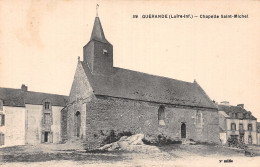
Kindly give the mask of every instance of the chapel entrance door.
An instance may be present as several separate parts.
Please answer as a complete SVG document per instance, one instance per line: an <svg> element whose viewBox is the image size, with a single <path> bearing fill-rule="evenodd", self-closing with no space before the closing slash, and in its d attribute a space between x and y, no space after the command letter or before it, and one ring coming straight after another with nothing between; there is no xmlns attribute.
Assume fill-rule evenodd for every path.
<svg viewBox="0 0 260 167"><path fill-rule="evenodd" d="M49 132L44 132L44 142L48 142L48 140Z"/></svg>
<svg viewBox="0 0 260 167"><path fill-rule="evenodd" d="M81 123L81 115L79 111L77 111L76 114L76 136L79 137L80 137L80 133Z"/></svg>

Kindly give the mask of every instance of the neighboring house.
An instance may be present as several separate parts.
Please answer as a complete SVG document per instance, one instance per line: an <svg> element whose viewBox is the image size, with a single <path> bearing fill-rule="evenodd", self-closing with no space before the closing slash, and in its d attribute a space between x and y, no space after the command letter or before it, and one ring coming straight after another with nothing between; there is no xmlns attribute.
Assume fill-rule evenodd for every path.
<svg viewBox="0 0 260 167"><path fill-rule="evenodd" d="M220 137L222 144L226 144L226 143L229 138L232 139L238 139L238 140L243 142L246 144L259 144L257 140L257 132L256 125L257 119L248 111L244 109L244 104L239 104L236 106L229 105L229 103L225 101L226 102L222 102L218 105L219 113L219 128L221 129L220 133Z"/></svg>
<svg viewBox="0 0 260 167"><path fill-rule="evenodd" d="M68 97L59 95L43 93L28 91L26 85L22 85L21 89L0 88L0 117L1 121L0 134L0 143L1 147L6 146L11 146L28 144L49 143L59 143L61 140L61 114L62 110L67 104Z"/></svg>
<svg viewBox="0 0 260 167"><path fill-rule="evenodd" d="M156 135L163 134L178 140L185 139L192 139L197 141L210 142L219 142L218 110L216 106L196 81L192 83L143 73L115 67L113 65L113 47L106 39L98 16L95 20L92 33L90 40L84 47L83 61L79 60L70 93L69 100L68 113L64 112L67 117L67 130L63 129L66 134L66 139L72 140L78 138L85 142L87 148L94 148L100 145L107 135L121 133L128 131L132 133L143 133L146 135Z"/></svg>
<svg viewBox="0 0 260 167"><path fill-rule="evenodd" d="M257 122L257 137L258 145L260 145L260 122Z"/></svg>

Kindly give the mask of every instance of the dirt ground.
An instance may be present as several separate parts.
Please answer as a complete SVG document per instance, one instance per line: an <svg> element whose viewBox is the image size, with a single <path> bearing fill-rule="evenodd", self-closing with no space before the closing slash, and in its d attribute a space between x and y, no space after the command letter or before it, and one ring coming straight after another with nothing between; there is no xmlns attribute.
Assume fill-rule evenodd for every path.
<svg viewBox="0 0 260 167"><path fill-rule="evenodd" d="M253 149L257 156L253 157L245 156L245 154L242 150L226 148L221 146L203 145L186 145L176 144L164 146L143 146L144 149L137 151L117 151L102 153L86 153L81 150L74 150L66 145L45 144L41 145L33 146L32 145L9 147L0 149L0 166L13 166L11 167L20 166L42 166L40 167L49 166L60 166L64 167L71 166L140 166L251 166L260 167L260 146L253 146L249 149ZM224 160L231 160L234 162L228 162L224 163Z"/></svg>

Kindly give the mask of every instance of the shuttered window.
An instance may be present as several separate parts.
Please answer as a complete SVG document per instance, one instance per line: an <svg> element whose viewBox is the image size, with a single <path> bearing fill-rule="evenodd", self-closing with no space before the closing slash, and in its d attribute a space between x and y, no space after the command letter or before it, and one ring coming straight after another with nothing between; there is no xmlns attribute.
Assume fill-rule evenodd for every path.
<svg viewBox="0 0 260 167"><path fill-rule="evenodd" d="M248 131L252 131L252 124L248 124Z"/></svg>
<svg viewBox="0 0 260 167"><path fill-rule="evenodd" d="M50 102L45 102L44 105L44 109L50 109Z"/></svg>
<svg viewBox="0 0 260 167"><path fill-rule="evenodd" d="M231 123L231 130L234 131L236 130L236 124L235 123Z"/></svg>

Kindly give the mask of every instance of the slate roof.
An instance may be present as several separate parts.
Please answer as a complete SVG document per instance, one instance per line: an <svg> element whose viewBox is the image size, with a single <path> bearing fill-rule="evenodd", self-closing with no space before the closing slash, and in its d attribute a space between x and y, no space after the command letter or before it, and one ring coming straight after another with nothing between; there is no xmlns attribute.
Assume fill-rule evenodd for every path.
<svg viewBox="0 0 260 167"><path fill-rule="evenodd" d="M214 104L199 85L197 82L191 83L168 78L164 77L156 76L134 71L118 68L113 67L113 75L93 75L90 71L86 62L80 62L83 67L87 77L91 85L95 95L103 95L131 99L162 103L179 105L210 108L217 109L217 108Z"/></svg>
<svg viewBox="0 0 260 167"><path fill-rule="evenodd" d="M104 33L99 17L96 17L95 20L91 36L90 41L92 40L96 40L104 43L109 43L106 39Z"/></svg>
<svg viewBox="0 0 260 167"><path fill-rule="evenodd" d="M239 106L225 105L220 105L219 103L218 108L219 111L223 111L227 114L232 113L241 113L245 114L250 112L245 109ZM252 114L250 119L256 120L256 119Z"/></svg>
<svg viewBox="0 0 260 167"><path fill-rule="evenodd" d="M3 105L6 106L22 107L26 106L24 104L24 99L23 92L21 90L8 88L0 88L0 99L3 100Z"/></svg>
<svg viewBox="0 0 260 167"><path fill-rule="evenodd" d="M218 105L219 112L220 111L225 111L228 115L229 112L242 113L247 113L247 109L246 111L245 109L238 106L226 105Z"/></svg>
<svg viewBox="0 0 260 167"><path fill-rule="evenodd" d="M223 111L219 111L219 114L223 115L225 118L229 118L230 116L226 114L227 113Z"/></svg>
<svg viewBox="0 0 260 167"><path fill-rule="evenodd" d="M52 105L55 106L66 106L68 100L68 96L59 95L55 94L42 93L38 92L26 91L22 91L21 89L1 88L0 89L0 99L3 100L4 107L5 106L24 107L26 103L27 104L30 104L39 105L43 104L43 100L48 99L50 100Z"/></svg>

